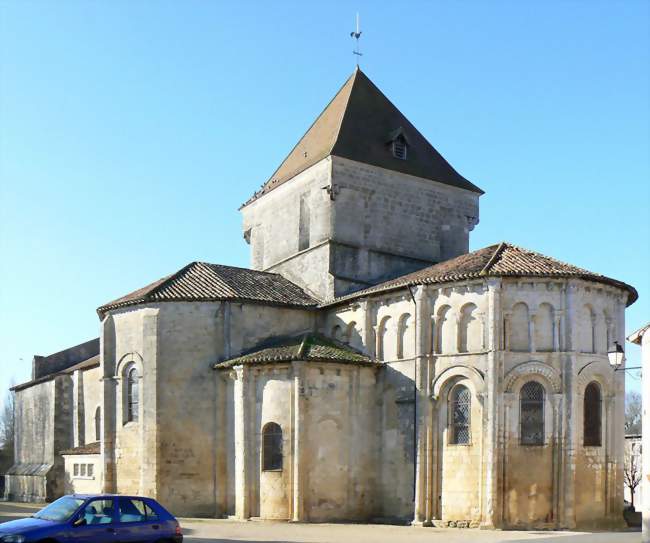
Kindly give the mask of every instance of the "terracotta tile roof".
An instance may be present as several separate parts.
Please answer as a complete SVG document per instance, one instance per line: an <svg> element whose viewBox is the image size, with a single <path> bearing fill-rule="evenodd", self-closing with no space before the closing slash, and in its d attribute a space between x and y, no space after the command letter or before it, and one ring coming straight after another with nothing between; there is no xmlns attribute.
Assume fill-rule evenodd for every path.
<svg viewBox="0 0 650 543"><path fill-rule="evenodd" d="M308 334L291 338L276 340L266 345L261 345L238 357L214 364L213 369L223 369L244 364L265 364L277 362L303 361L349 363L367 365L375 365L372 359L344 344L317 334Z"/></svg>
<svg viewBox="0 0 650 543"><path fill-rule="evenodd" d="M650 323L646 324L646 325L635 331L627 337L627 341L632 342L630 343L641 345L643 338L644 334L650 330Z"/></svg>
<svg viewBox="0 0 650 543"><path fill-rule="evenodd" d="M481 277L528 277L573 278L602 283L620 288L628 291L628 306L638 299L638 292L631 286L622 282L560 261L533 251L518 247L506 242L501 242L452 259L333 300L321 305L326 306L369 295L415 285L446 283Z"/></svg>
<svg viewBox="0 0 650 543"><path fill-rule="evenodd" d="M77 455L96 454L100 454L100 441L91 443L65 450L60 453L63 455Z"/></svg>
<svg viewBox="0 0 650 543"><path fill-rule="evenodd" d="M334 155L462 188L482 194L482 190L459 174L358 67L314 122L267 182L243 205L245 206L276 188L329 155ZM390 146L391 138L398 134L402 134L408 143L408 152L406 161L393 156Z"/></svg>
<svg viewBox="0 0 650 543"><path fill-rule="evenodd" d="M177 272L98 308L97 313L102 317L104 313L112 309L146 303L177 301L204 301L237 300L297 307L315 307L318 302L298 286L278 274L264 272L242 268L199 262L192 262Z"/></svg>

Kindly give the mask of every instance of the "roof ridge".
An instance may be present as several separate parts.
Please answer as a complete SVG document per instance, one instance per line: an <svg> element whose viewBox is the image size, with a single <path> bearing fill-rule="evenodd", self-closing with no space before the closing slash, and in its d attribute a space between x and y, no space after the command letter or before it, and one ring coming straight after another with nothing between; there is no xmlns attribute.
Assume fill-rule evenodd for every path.
<svg viewBox="0 0 650 543"><path fill-rule="evenodd" d="M502 240L496 248L493 254L485 265L479 273L478 276L484 276L489 274L489 270L497 259L508 245L508 243Z"/></svg>
<svg viewBox="0 0 650 543"><path fill-rule="evenodd" d="M600 273L591 271L587 269L556 258L551 256L546 255L540 252L510 243L504 242L509 248L533 254L543 258L574 269L578 270L582 273L588 274L592 276L608 277Z"/></svg>
<svg viewBox="0 0 650 543"><path fill-rule="evenodd" d="M359 70L355 70L351 75L347 77L345 81L314 120L309 126L282 160L279 165L273 173L252 196L239 207L240 210L256 200L263 192L267 184L271 182L275 176L306 136L323 116L351 79L355 78L358 72L364 73ZM336 142L342 121L343 117L342 116L337 132L337 136L334 140L327 156L330 154ZM347 99L349 101L349 94Z"/></svg>
<svg viewBox="0 0 650 543"><path fill-rule="evenodd" d="M156 293L160 292L161 289L170 285L173 281L179 279L192 267L200 262L193 261L188 264L176 272L168 276L159 283L154 286L149 290L142 295L142 299L145 300Z"/></svg>

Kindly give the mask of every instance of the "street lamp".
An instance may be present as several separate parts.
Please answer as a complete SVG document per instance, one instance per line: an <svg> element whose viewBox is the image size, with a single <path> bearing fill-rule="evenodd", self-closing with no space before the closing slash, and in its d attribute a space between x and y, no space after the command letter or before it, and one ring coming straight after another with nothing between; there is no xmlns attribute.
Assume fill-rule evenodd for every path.
<svg viewBox="0 0 650 543"><path fill-rule="evenodd" d="M616 370L621 366L625 359L624 350L622 346L616 341L614 343L614 348L607 352L610 365Z"/></svg>

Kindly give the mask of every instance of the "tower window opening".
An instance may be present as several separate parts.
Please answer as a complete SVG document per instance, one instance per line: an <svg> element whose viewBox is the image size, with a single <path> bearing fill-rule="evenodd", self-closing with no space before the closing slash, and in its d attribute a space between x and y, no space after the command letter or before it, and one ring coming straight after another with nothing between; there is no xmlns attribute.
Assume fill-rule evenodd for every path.
<svg viewBox="0 0 650 543"><path fill-rule="evenodd" d="M406 142L403 137L397 137L392 143L392 149L394 157L403 160L407 160L407 147Z"/></svg>

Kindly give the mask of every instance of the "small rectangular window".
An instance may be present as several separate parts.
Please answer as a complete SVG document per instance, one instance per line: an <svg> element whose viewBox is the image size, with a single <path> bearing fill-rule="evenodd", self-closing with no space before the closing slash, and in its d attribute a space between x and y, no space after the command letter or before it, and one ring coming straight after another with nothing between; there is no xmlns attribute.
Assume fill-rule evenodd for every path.
<svg viewBox="0 0 650 543"><path fill-rule="evenodd" d="M80 475L81 477L85 477L86 475L86 464L80 464Z"/></svg>
<svg viewBox="0 0 650 543"><path fill-rule="evenodd" d="M94 473L94 465L92 464L88 464L87 469L87 476L89 477L93 477Z"/></svg>
<svg viewBox="0 0 650 543"><path fill-rule="evenodd" d="M407 156L407 148L406 144L404 140L399 138L393 141L393 155L397 158L402 160L406 160Z"/></svg>
<svg viewBox="0 0 650 543"><path fill-rule="evenodd" d="M75 476L79 476L79 464L75 463L73 467L73 475Z"/></svg>

